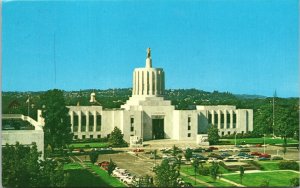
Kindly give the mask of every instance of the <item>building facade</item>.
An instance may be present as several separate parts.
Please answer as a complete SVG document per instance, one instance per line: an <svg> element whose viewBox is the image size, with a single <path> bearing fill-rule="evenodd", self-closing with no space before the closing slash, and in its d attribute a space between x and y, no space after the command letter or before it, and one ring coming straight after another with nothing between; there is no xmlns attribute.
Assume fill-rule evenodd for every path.
<svg viewBox="0 0 300 188"><path fill-rule="evenodd" d="M213 106L198 106L193 110L176 110L170 101L164 99L165 81L165 74L162 68L153 68L150 48L147 49L146 66L143 68L136 68L133 73L133 82L132 97L119 109L103 109L102 106L68 106L71 120L72 128L74 135L74 139L96 138L107 137L113 131L114 127L118 127L124 135L124 139L129 142L131 136L135 136L144 140L160 139L189 140L196 140L199 135L207 132L207 128L213 125L218 127L220 136L223 135L238 133L245 133L253 130L253 109L238 109L234 106L221 105ZM91 102L95 100L95 93L91 93Z"/></svg>

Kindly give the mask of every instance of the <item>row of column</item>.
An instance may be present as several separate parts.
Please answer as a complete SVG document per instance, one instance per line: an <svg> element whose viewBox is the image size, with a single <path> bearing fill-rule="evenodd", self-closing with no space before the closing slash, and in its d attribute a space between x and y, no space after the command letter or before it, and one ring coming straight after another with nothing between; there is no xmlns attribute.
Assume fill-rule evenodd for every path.
<svg viewBox="0 0 300 188"><path fill-rule="evenodd" d="M93 115L93 132L96 132L97 130L97 122L98 124L98 126L101 126L101 115L99 114L95 111L88 111L84 112L80 111L76 112L75 111L71 111L70 113L71 127L71 131L74 132L74 126L77 126L75 125L74 124L74 116L78 116L78 131L75 132L91 132L89 131L90 123L89 121L90 113L92 117ZM86 128L85 130L81 130L82 126L82 119L83 113L85 117L86 115ZM99 115L100 117L100 122L98 122L97 121L97 115ZM75 114L77 115L74 115Z"/></svg>
<svg viewBox="0 0 300 188"><path fill-rule="evenodd" d="M133 74L133 95L163 95L164 93L165 86L164 79L164 71L161 69L142 69L138 70L136 69Z"/></svg>
<svg viewBox="0 0 300 188"><path fill-rule="evenodd" d="M216 111L212 110L214 111L210 111L207 113L211 114L211 122L214 126L215 124L215 117L216 115L218 120L217 123L218 129L224 129L233 128L237 128L237 116L236 112L235 112L231 110L227 111L226 109L225 111L219 110ZM230 115L229 127L227 127L227 114L231 114ZM221 114L225 115L224 116L224 122L222 123L221 120ZM223 127L221 127L221 123L222 125L223 124Z"/></svg>

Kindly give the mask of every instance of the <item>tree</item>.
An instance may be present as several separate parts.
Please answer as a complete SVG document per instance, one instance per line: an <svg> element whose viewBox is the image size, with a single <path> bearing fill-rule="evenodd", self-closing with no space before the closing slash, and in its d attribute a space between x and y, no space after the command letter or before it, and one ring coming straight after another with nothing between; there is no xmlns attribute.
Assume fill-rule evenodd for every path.
<svg viewBox="0 0 300 188"><path fill-rule="evenodd" d="M71 128L70 119L68 115L69 110L66 106L64 98L63 91L55 89L54 90L50 90L45 93L41 95L41 102L43 110L43 117L45 118L44 135L44 145L46 146L50 145L52 149L57 148L63 148L64 146L72 141L73 135L71 132Z"/></svg>
<svg viewBox="0 0 300 188"><path fill-rule="evenodd" d="M4 187L53 187L64 186L66 182L66 178L63 169L63 165L54 160L47 159L43 161L38 159L41 157L41 153L37 151L37 147L35 143L32 144L31 147L22 145L17 142L16 145L10 145L6 144L2 151L2 166L3 171L2 178Z"/></svg>
<svg viewBox="0 0 300 188"><path fill-rule="evenodd" d="M159 187L177 187L178 185L177 179L179 176L180 175L178 170L176 170L176 164L171 165L169 164L169 160L165 159L164 159L159 166L155 167L154 171L155 173L155 185Z"/></svg>
<svg viewBox="0 0 300 188"><path fill-rule="evenodd" d="M108 166L107 168L108 168L107 172L108 170L108 175L110 176L115 168L116 168L116 165L112 160L111 158Z"/></svg>
<svg viewBox="0 0 300 188"><path fill-rule="evenodd" d="M108 140L110 145L114 147L126 147L127 145L127 144L123 138L123 135L120 129L116 127L115 127L113 131L112 131Z"/></svg>
<svg viewBox="0 0 300 188"><path fill-rule="evenodd" d="M93 163L97 162L99 155L99 153L95 150L93 148L93 150L89 152L89 157L92 164L95 164Z"/></svg>
<svg viewBox="0 0 300 188"><path fill-rule="evenodd" d="M196 184L196 176L199 169L199 160L196 158L195 158L192 164L192 165L194 168L195 182L195 186Z"/></svg>
<svg viewBox="0 0 300 188"><path fill-rule="evenodd" d="M242 166L239 167L240 173L240 180L242 184L242 180L244 173L244 167Z"/></svg>
<svg viewBox="0 0 300 188"><path fill-rule="evenodd" d="M210 167L210 174L213 180L216 181L217 177L219 173L219 167L218 163L215 162L214 161Z"/></svg>
<svg viewBox="0 0 300 188"><path fill-rule="evenodd" d="M220 136L219 138L218 129L215 125L213 125L209 127L208 130L208 141L210 145L214 145L218 143Z"/></svg>
<svg viewBox="0 0 300 188"><path fill-rule="evenodd" d="M172 151L172 156L174 156L175 157L177 153L178 147L177 147L174 145L173 144Z"/></svg>
<svg viewBox="0 0 300 188"><path fill-rule="evenodd" d="M188 160L189 162L190 158L192 158L192 154L193 154L191 149L189 148L187 148L184 155L187 161Z"/></svg>

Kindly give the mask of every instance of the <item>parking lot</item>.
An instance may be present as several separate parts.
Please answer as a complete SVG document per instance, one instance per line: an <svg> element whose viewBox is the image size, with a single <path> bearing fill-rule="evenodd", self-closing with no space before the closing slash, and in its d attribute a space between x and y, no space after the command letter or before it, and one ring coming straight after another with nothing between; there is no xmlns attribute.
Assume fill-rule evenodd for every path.
<svg viewBox="0 0 300 188"><path fill-rule="evenodd" d="M199 147L194 142L186 141L161 140L160 140L154 140L143 143L145 144L143 148L145 152L134 152L132 151L136 148L117 148L113 151L119 151L113 154L100 154L97 162L108 161L111 159L116 163L118 167L123 169L127 169L129 173L138 177L147 175L154 176L152 169L154 165L154 159L150 159L148 154L144 154L148 151L152 151L156 148L159 156L164 156L160 150L160 149L165 148L170 148L174 145L183 149L188 148L195 148ZM267 146L264 151L272 156L277 155L283 156L282 147L274 146ZM299 161L299 151L295 148L288 148L285 157L286 159L295 160ZM214 146L219 149L212 151L217 154L221 154L223 152L219 150L222 150L232 148L238 149L234 146L223 145L221 146ZM258 152L263 153L265 148L261 147L248 147L251 152ZM235 155L239 153L238 151L232 152L234 151L230 151L226 153L228 153L231 155ZM207 157L211 152L204 152L200 154ZM84 161L89 158L86 156L80 156ZM155 164L160 164L161 159L157 159Z"/></svg>

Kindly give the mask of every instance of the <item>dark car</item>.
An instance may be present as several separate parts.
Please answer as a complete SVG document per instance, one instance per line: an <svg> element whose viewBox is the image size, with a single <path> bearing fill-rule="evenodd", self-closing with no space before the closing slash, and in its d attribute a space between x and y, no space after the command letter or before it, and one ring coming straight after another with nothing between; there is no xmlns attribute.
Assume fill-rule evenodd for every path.
<svg viewBox="0 0 300 188"><path fill-rule="evenodd" d="M193 153L192 158L197 158L199 160L208 160L208 158L198 154L194 154Z"/></svg>

